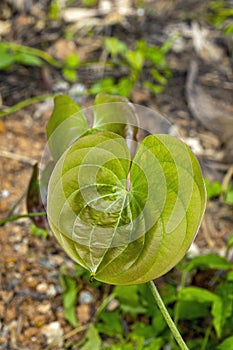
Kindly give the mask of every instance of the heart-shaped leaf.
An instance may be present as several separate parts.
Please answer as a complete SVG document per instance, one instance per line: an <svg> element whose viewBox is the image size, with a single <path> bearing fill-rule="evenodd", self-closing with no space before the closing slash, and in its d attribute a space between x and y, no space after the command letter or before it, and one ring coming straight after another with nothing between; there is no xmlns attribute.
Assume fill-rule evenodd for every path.
<svg viewBox="0 0 233 350"><path fill-rule="evenodd" d="M107 283L127 285L147 282L165 273L175 265L183 256L189 247L197 232L204 211L206 198L205 189L199 165L195 157L189 149L182 141L167 135L150 135L142 141L132 161L125 139L115 133L103 131L81 137L61 156L54 169L49 182L48 203L48 217L50 225L60 243L70 256L81 265L89 270L96 279Z"/></svg>

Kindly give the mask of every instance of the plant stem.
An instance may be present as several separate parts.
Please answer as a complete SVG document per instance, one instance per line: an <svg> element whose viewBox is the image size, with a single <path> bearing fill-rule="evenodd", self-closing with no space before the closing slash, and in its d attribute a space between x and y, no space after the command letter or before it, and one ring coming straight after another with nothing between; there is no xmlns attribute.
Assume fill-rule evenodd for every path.
<svg viewBox="0 0 233 350"><path fill-rule="evenodd" d="M20 102L2 111L0 111L0 117L3 117L15 112L23 108L35 103L44 101L49 98L53 98L58 94L48 94L46 95L41 95L30 98Z"/></svg>
<svg viewBox="0 0 233 350"><path fill-rule="evenodd" d="M182 350L189 350L181 335L171 317L156 287L153 281L149 281L151 282L148 282L148 285L158 306L166 321L172 333L178 344Z"/></svg>
<svg viewBox="0 0 233 350"><path fill-rule="evenodd" d="M185 286L186 280L188 273L183 271L182 270L181 281L179 286L179 290L183 289ZM174 313L174 322L176 325L176 326L178 325L179 315L179 305L177 301L175 306Z"/></svg>
<svg viewBox="0 0 233 350"><path fill-rule="evenodd" d="M63 63L58 60L54 59L51 55L44 51L39 49L22 45L17 44L10 42L5 42L1 44L3 44L5 48L7 48L11 50L16 50L14 51L18 52L31 55L38 57L39 57L51 65L58 68L62 68L63 64Z"/></svg>
<svg viewBox="0 0 233 350"><path fill-rule="evenodd" d="M210 324L210 325L207 329L205 333L205 335L204 339L202 343L202 345L200 350L205 350L207 346L209 337L211 332L212 326L212 324Z"/></svg>
<svg viewBox="0 0 233 350"><path fill-rule="evenodd" d="M17 215L8 217L4 219L0 220L0 228L2 225L3 227L5 223L15 221L22 218L27 218L41 216L45 216L46 214L46 212L38 212L36 213L32 213Z"/></svg>

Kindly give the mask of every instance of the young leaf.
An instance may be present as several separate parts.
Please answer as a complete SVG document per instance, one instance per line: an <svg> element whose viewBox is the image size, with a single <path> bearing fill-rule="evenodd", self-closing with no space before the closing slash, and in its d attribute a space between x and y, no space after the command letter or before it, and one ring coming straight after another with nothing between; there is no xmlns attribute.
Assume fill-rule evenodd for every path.
<svg viewBox="0 0 233 350"><path fill-rule="evenodd" d="M203 269L219 269L224 270L231 269L233 268L232 263L228 262L225 258L213 253L212 254L208 254L200 256L198 256L189 261L183 269L183 271L188 272L196 268Z"/></svg>
<svg viewBox="0 0 233 350"><path fill-rule="evenodd" d="M137 50L133 51L127 51L125 55L127 59L130 66L137 71L141 71L143 67L145 59L144 54L144 52L140 50Z"/></svg>
<svg viewBox="0 0 233 350"><path fill-rule="evenodd" d="M75 311L77 300L77 286L76 281L72 278L65 274L61 273L60 276L60 282L62 286L63 290L63 295L62 293L63 301L64 313L64 317L73 327L77 327L78 324L76 314L76 309Z"/></svg>
<svg viewBox="0 0 233 350"><path fill-rule="evenodd" d="M104 46L107 51L114 57L115 57L119 54L123 54L127 51L127 47L125 43L122 41L121 41L115 37L107 37L104 42Z"/></svg>
<svg viewBox="0 0 233 350"><path fill-rule="evenodd" d="M31 224L30 229L31 231L34 236L37 237L47 238L49 234L48 230L47 230L40 228L36 227L38 226L32 225Z"/></svg>
<svg viewBox="0 0 233 350"><path fill-rule="evenodd" d="M162 275L174 266L184 255L196 234L205 208L206 196L202 177L199 165L195 157L186 145L178 139L165 135L150 135L143 140L133 160L131 159L127 145L124 139L115 133L104 131L84 136L76 141L62 156L57 163L50 178L48 197L48 214L50 225L60 243L70 256L78 263L89 270L96 279L107 283L127 285L146 282Z"/></svg>
<svg viewBox="0 0 233 350"><path fill-rule="evenodd" d="M104 130L111 131L125 138L128 146L130 150L132 158L134 156L136 149L135 150L136 143L135 143L138 130L138 123L137 116L133 107L126 98L119 96L113 96L101 93L96 96L95 100L94 113L94 118L93 129L100 130Z"/></svg>
<svg viewBox="0 0 233 350"><path fill-rule="evenodd" d="M217 181L210 183L209 179L205 178L205 182L207 194L207 198L210 199L215 197L219 197L221 195L222 191L222 184Z"/></svg>
<svg viewBox="0 0 233 350"><path fill-rule="evenodd" d="M86 342L85 342L84 346L82 346L80 350L100 350L101 348L101 340L100 338L97 330L93 324L90 324L90 325L85 337L86 338Z"/></svg>
<svg viewBox="0 0 233 350"><path fill-rule="evenodd" d="M44 212L44 205L41 200L39 183L38 174L39 173L38 168L38 164L34 164L33 170L29 184L27 192L26 202L27 208L28 213L35 213ZM39 228L43 229L47 229L48 225L47 216L36 216L30 218L35 225Z"/></svg>
<svg viewBox="0 0 233 350"><path fill-rule="evenodd" d="M127 137L127 132L130 132L129 128L133 128L132 133L134 136L137 132L138 122L137 117L135 113L134 107L128 101L125 97L108 95L108 94L101 93L96 96L95 100L94 113L94 119L93 128L99 130L112 131L125 138Z"/></svg>
<svg viewBox="0 0 233 350"><path fill-rule="evenodd" d="M114 294L119 301L120 303L120 307L121 309L125 314L128 313L134 317L138 314L145 314L146 312L146 308L141 305L139 297L139 286L135 285L133 286L116 286L114 289Z"/></svg>
<svg viewBox="0 0 233 350"><path fill-rule="evenodd" d="M54 109L46 128L49 147L51 154L56 162L59 158L71 144L81 136L88 130L88 126L87 121L85 117L82 112L81 108L68 96L61 95L54 98Z"/></svg>
<svg viewBox="0 0 233 350"><path fill-rule="evenodd" d="M120 319L119 313L117 312L104 312L100 317L100 321L96 326L100 334L101 333L107 335L110 337L122 338L123 330L123 325Z"/></svg>

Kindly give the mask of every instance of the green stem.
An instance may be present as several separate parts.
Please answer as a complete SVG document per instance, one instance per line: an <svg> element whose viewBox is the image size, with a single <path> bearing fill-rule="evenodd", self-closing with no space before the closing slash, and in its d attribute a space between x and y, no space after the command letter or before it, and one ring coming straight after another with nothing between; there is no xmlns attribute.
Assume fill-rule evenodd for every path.
<svg viewBox="0 0 233 350"><path fill-rule="evenodd" d="M10 50L15 50L17 53L17 51L21 53L32 55L39 57L51 65L58 68L62 68L63 64L63 63L53 58L51 55L44 51L39 49L18 44L10 42L4 42L3 41L2 46Z"/></svg>
<svg viewBox="0 0 233 350"><path fill-rule="evenodd" d="M176 325L176 326L178 325L179 315L179 304L177 301L175 306L174 313L174 322ZM179 289L180 290L184 288L186 283L186 279L188 274L187 272L182 272L181 280L180 284Z"/></svg>
<svg viewBox="0 0 233 350"><path fill-rule="evenodd" d="M207 346L209 337L211 332L212 327L212 323L207 329L205 333L205 335L204 339L202 343L202 345L200 350L205 350Z"/></svg>
<svg viewBox="0 0 233 350"><path fill-rule="evenodd" d="M105 298L101 304L97 309L95 313L94 318L95 321L99 319L99 317L101 314L105 309L111 300L113 300L115 296L114 293L112 293L107 297Z"/></svg>
<svg viewBox="0 0 233 350"><path fill-rule="evenodd" d="M46 95L41 95L30 98L20 102L2 111L0 111L0 117L4 117L19 110L28 106L35 103L44 101L49 98L53 98L58 94L48 94Z"/></svg>
<svg viewBox="0 0 233 350"><path fill-rule="evenodd" d="M149 281L151 282L148 282L149 287L157 304L171 331L178 344L182 350L189 350L181 335L171 317L155 285L153 281Z"/></svg>
<svg viewBox="0 0 233 350"><path fill-rule="evenodd" d="M0 228L2 225L3 227L5 223L15 221L22 218L28 218L32 217L45 216L46 214L46 212L38 212L36 213L32 213L17 215L5 218L5 219L0 220Z"/></svg>

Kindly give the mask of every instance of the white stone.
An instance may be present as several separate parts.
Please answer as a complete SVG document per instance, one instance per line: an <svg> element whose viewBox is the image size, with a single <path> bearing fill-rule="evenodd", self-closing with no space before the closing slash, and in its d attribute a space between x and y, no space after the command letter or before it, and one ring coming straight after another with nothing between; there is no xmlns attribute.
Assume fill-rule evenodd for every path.
<svg viewBox="0 0 233 350"><path fill-rule="evenodd" d="M38 284L36 288L37 292L42 293L47 293L49 287L47 283L43 282L39 284Z"/></svg>
<svg viewBox="0 0 233 350"><path fill-rule="evenodd" d="M47 293L49 296L56 296L57 295L57 291L56 287L52 284L50 284L48 288Z"/></svg>
<svg viewBox="0 0 233 350"><path fill-rule="evenodd" d="M62 347L63 345L63 330L60 325L59 322L53 322L49 324L42 327L42 333L45 337L48 345L53 346Z"/></svg>

